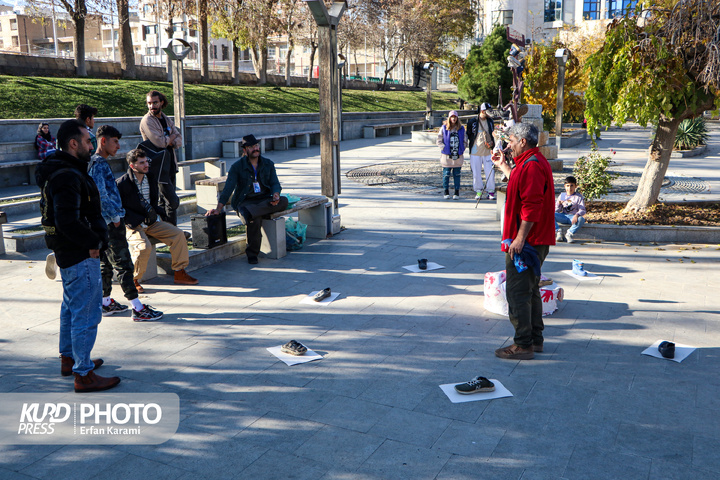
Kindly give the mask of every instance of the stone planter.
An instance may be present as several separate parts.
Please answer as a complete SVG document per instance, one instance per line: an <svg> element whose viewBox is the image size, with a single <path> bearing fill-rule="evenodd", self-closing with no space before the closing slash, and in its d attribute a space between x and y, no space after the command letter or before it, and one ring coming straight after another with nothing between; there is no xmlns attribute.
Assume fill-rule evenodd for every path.
<svg viewBox="0 0 720 480"><path fill-rule="evenodd" d="M422 130L420 131L414 131L411 133L412 137L412 143L415 144L432 145L436 146L438 131L428 130Z"/></svg>
<svg viewBox="0 0 720 480"><path fill-rule="evenodd" d="M676 150L671 153L671 158L686 158L698 156L704 154L707 149L707 145L702 145L691 150Z"/></svg>

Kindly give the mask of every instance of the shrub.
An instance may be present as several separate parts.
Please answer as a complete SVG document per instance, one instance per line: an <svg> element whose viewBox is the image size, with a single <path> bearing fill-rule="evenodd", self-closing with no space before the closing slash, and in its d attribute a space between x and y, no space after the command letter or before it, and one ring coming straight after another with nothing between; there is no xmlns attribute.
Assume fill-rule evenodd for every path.
<svg viewBox="0 0 720 480"><path fill-rule="evenodd" d="M580 157L576 162L573 168L573 172L578 182L578 187L588 201L596 199L610 192L611 184L612 180L619 175L608 172L608 168L612 161L611 156L603 155L595 148L589 155ZM614 155L615 151L610 151Z"/></svg>
<svg viewBox="0 0 720 480"><path fill-rule="evenodd" d="M691 150L701 145L705 145L709 135L705 120L702 116L691 119L686 119L681 122L677 132L674 144L674 150Z"/></svg>

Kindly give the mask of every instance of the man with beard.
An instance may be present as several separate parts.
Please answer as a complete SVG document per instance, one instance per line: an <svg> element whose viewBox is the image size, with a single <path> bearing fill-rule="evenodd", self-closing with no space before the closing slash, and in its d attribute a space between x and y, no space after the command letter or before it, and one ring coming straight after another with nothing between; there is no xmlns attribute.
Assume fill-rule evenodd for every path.
<svg viewBox="0 0 720 480"><path fill-rule="evenodd" d="M101 320L101 300L100 253L107 245L107 229L101 213L101 204L97 187L87 172L92 150L90 136L84 124L76 120L68 120L60 126L57 136L59 150L39 165L36 171L36 181L42 192L41 203L42 222L47 246L54 251L61 275L63 286L63 298L60 315L60 340L61 372L63 376L75 375L75 392L91 392L105 390L115 387L121 380L117 377L106 378L95 374L94 369L104 364L102 359L91 360L91 352L97 336L97 327Z"/></svg>
<svg viewBox="0 0 720 480"><path fill-rule="evenodd" d="M208 211L205 215L214 215L219 214L232 195L232 207L246 226L247 244L246 253L249 264L257 264L262 240L262 233L261 229L263 217L273 213L285 210L288 205L287 197L280 197L281 186L277 176L274 164L271 160L260 155L260 148L259 141L252 135L246 135L242 140L242 145L245 155L233 164L228 174L224 189L219 197L217 208Z"/></svg>
<svg viewBox="0 0 720 480"><path fill-rule="evenodd" d="M165 210L165 217L170 224L177 225L177 216L176 211L179 205L179 199L176 193L176 174L178 169L175 149L181 147L183 143L182 136L170 118L161 111L168 105L166 97L160 92L152 89L146 96L146 103L148 107L148 111L142 119L140 125L140 130L144 143L148 141L155 147L152 149L163 154L153 158L150 171L157 180L160 188L160 195L158 199L161 207Z"/></svg>

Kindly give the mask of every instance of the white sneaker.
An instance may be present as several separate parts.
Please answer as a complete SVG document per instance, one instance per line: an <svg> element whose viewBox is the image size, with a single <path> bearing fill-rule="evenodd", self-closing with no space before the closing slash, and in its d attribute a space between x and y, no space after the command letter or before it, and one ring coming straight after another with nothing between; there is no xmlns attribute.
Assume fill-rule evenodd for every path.
<svg viewBox="0 0 720 480"><path fill-rule="evenodd" d="M57 276L57 265L55 256L54 252L47 255L46 260L45 271L46 275L50 280L54 280Z"/></svg>
<svg viewBox="0 0 720 480"><path fill-rule="evenodd" d="M457 195L453 195L453 200L459 200L460 197Z"/></svg>
<svg viewBox="0 0 720 480"><path fill-rule="evenodd" d="M565 240L566 238L567 243L573 243L573 234L568 231L565 235Z"/></svg>
<svg viewBox="0 0 720 480"><path fill-rule="evenodd" d="M449 194L445 194L447 195L444 195L444 199L446 199L446 200L451 198Z"/></svg>
<svg viewBox="0 0 720 480"><path fill-rule="evenodd" d="M563 237L562 230L558 229L560 230L556 230L556 238L555 236L556 242L561 242L563 241Z"/></svg>
<svg viewBox="0 0 720 480"><path fill-rule="evenodd" d="M490 192L488 194L488 199L491 200L495 200L496 197L495 194L496 193Z"/></svg>

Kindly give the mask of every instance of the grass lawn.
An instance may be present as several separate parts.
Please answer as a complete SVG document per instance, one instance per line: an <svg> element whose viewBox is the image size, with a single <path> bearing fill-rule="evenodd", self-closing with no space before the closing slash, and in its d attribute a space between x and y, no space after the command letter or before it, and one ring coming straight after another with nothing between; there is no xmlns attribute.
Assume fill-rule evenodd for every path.
<svg viewBox="0 0 720 480"><path fill-rule="evenodd" d="M165 110L172 115L172 84L168 82L43 77L0 76L0 119L45 118L72 118L75 107L82 102L99 108L99 117L140 116L146 114L145 96L148 91L156 89L164 93L171 103ZM318 112L318 90L311 88L292 88L272 86L233 86L185 84L186 115L213 115L232 114ZM372 111L412 111L425 110L426 98L425 92L358 90L343 90L343 110L349 112ZM458 97L457 93L433 92L433 107L438 111L458 108L454 102Z"/></svg>

